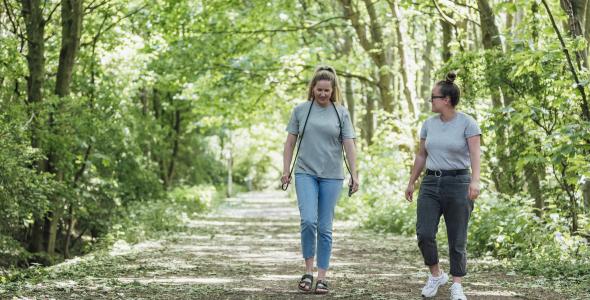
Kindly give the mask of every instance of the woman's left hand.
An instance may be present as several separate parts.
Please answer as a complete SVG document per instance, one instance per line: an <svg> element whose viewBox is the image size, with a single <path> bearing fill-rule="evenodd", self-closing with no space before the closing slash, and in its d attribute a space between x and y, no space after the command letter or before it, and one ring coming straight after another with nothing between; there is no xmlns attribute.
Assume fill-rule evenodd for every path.
<svg viewBox="0 0 590 300"><path fill-rule="evenodd" d="M358 191L359 187L359 183L358 176L353 176L349 181L348 187L352 186L352 193L354 193Z"/></svg>
<svg viewBox="0 0 590 300"><path fill-rule="evenodd" d="M469 199L473 201L479 196L480 190L480 185L478 181L472 181L469 185L469 191L468 195Z"/></svg>

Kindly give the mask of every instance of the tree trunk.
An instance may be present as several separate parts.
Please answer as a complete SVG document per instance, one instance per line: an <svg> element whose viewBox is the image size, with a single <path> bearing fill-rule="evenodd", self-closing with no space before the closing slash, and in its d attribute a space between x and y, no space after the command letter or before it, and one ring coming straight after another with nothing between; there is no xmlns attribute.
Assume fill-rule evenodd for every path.
<svg viewBox="0 0 590 300"><path fill-rule="evenodd" d="M506 15L506 26L507 32L512 32L512 28L514 24L514 16L511 12L507 12ZM514 2L513 0L509 0L508 3L513 4L514 4Z"/></svg>
<svg viewBox="0 0 590 300"><path fill-rule="evenodd" d="M83 7L83 0L61 0L62 24L62 34L60 55L58 69L56 79L55 94L63 98L69 94L75 62L80 44L80 38L82 29Z"/></svg>
<svg viewBox="0 0 590 300"><path fill-rule="evenodd" d="M424 65L422 71L422 81L420 89L423 102L422 109L423 112L430 112L430 103L426 99L430 98L432 85L432 72L434 64L431 57L434 44L434 37L431 33L434 29L434 24L431 24L425 27L426 33L426 44L425 48L423 52L422 60L424 61Z"/></svg>
<svg viewBox="0 0 590 300"><path fill-rule="evenodd" d="M589 14L590 14L589 1L587 0L560 0L561 7L562 7L568 17L568 22L569 32L572 37L584 37L589 44L590 42L589 35L590 33L588 32L590 19ZM578 69L583 67L588 68L588 43L585 49L580 51L575 52Z"/></svg>
<svg viewBox="0 0 590 300"><path fill-rule="evenodd" d="M370 19L370 24L371 40L367 35L366 29L360 19L359 12L354 9L351 0L340 0L346 16L350 21L359 39L361 45L371 58L378 69L379 77L377 84L380 94L382 107L388 112L393 112L394 96L392 92L392 77L387 58L381 25L377 17L373 2L370 0L364 0L365 5Z"/></svg>
<svg viewBox="0 0 590 300"><path fill-rule="evenodd" d="M502 50L501 42L498 28L495 22L493 11L487 0L477 0L479 11L482 35L482 42L485 49L496 49Z"/></svg>
<svg viewBox="0 0 590 300"><path fill-rule="evenodd" d="M374 125L373 121L374 115L373 116L374 106L374 101L370 95L366 95L366 103L367 101L366 108L365 122L366 124L366 136L365 134L367 144L368 146L372 145L372 138L374 134Z"/></svg>
<svg viewBox="0 0 590 300"><path fill-rule="evenodd" d="M531 13L532 17L531 24L531 32L533 41L535 46L534 50L536 50L538 46L539 28L539 21L537 15L539 11L539 6L537 2L533 1L531 5Z"/></svg>
<svg viewBox="0 0 590 300"><path fill-rule="evenodd" d="M27 80L27 102L31 104L41 102L43 97L42 90L44 82L44 67L45 63L44 52L44 39L45 21L43 18L43 11L40 4L41 0L22 0L22 14L25 21L27 38L28 51L26 56L28 65L29 73Z"/></svg>
<svg viewBox="0 0 590 300"><path fill-rule="evenodd" d="M43 245L44 240L43 237L43 230L44 232L43 223L43 219L36 219L33 225L32 230L32 234L28 249L29 249L29 251L34 253L43 251L44 250Z"/></svg>
<svg viewBox="0 0 590 300"><path fill-rule="evenodd" d="M49 232L47 246L47 252L50 256L55 254L55 249L57 233L57 229L59 221L63 214L63 206L59 203L55 203L54 207L49 214Z"/></svg>
<svg viewBox="0 0 590 300"><path fill-rule="evenodd" d="M445 62L449 61L452 55L451 53L450 44L452 41L452 25L445 21L446 20L441 19L440 22L441 23L443 36L442 37L442 58L443 62Z"/></svg>
<svg viewBox="0 0 590 300"><path fill-rule="evenodd" d="M345 97L347 104L351 121L354 128L355 112L355 102L353 89L352 84L352 78L348 77L345 80ZM342 50L347 60L349 57L352 50L353 43L352 36L346 32L344 37L345 41Z"/></svg>
<svg viewBox="0 0 590 300"><path fill-rule="evenodd" d="M346 78L345 81L345 96L350 117L352 123L354 128L355 112L355 102L353 92L352 83L352 79L350 78Z"/></svg>
<svg viewBox="0 0 590 300"><path fill-rule="evenodd" d="M167 177L169 183L172 182L175 169L175 162L178 156L180 140L181 132L181 115L180 108L176 107L175 112L174 132L174 136L173 147L171 156L169 166Z"/></svg>
<svg viewBox="0 0 590 300"><path fill-rule="evenodd" d="M527 183L527 189L529 193L535 200L535 213L540 219L543 215L544 205L544 201L543 197L540 183L540 179L545 176L545 170L543 166L537 166L533 164L527 164L524 169L525 176Z"/></svg>
<svg viewBox="0 0 590 300"><path fill-rule="evenodd" d="M230 197L232 196L233 192L233 156L232 151L230 148L227 161L228 167L227 187L227 196Z"/></svg>
<svg viewBox="0 0 590 300"><path fill-rule="evenodd" d="M515 174L510 166L510 156L508 152L506 131L507 133L507 128L502 127L507 125L501 125L495 132L496 136L495 155L499 164L491 164L492 173L494 182L498 191L504 193L513 194L518 183L514 181ZM502 51L502 46L500 38L499 31L494 19L494 15L492 9L487 0L477 0L480 18L482 38L482 43L485 50L495 50ZM491 86L491 94L493 108L498 110L504 107L502 99L501 89L496 87ZM486 60L486 64L491 65L495 62ZM506 99L513 99L507 95Z"/></svg>
<svg viewBox="0 0 590 300"><path fill-rule="evenodd" d="M586 178L584 183L582 186L582 192L584 203L585 212L590 215L590 179Z"/></svg>
<svg viewBox="0 0 590 300"><path fill-rule="evenodd" d="M30 112L33 116L31 123L31 146L34 148L41 148L40 135L39 131L40 127L39 109L38 104L42 102L43 98L43 89L45 73L44 41L45 23L43 16L43 11L40 0L22 0L22 16L24 20L26 29L26 37L28 50L26 55L28 72L27 81L27 102ZM43 251L44 237L44 221L42 217L41 219L36 219L33 225L31 238L28 249L32 252L38 252ZM39 171L46 171L47 167L45 160L40 160L36 164Z"/></svg>
<svg viewBox="0 0 590 300"><path fill-rule="evenodd" d="M83 9L83 0L62 0L61 5L62 35L59 61L56 76L55 94L60 98L69 96L75 62L80 44L80 40L82 27ZM55 254L55 244L57 232L57 225L63 214L63 205L60 199L53 199L53 211L50 218L50 226L47 249L49 255ZM58 158L50 147L48 155L48 163L52 172L57 174L58 180L63 180L63 171L56 168ZM53 114L49 115L49 130L53 132Z"/></svg>
<svg viewBox="0 0 590 300"><path fill-rule="evenodd" d="M408 31L405 22L401 18L401 12L397 3L397 0L393 0L389 1L391 10L395 21L394 25L398 39L396 43L400 60L401 72L403 83L403 89L409 112L415 119L417 117L418 109L416 105L416 96L414 84L413 85L414 80L408 75L413 74L411 67L412 65L406 55L405 46L408 43L403 33Z"/></svg>
<svg viewBox="0 0 590 300"><path fill-rule="evenodd" d="M64 259L67 259L71 257L70 252L71 237L73 229L74 228L76 223L76 219L74 218L73 209L72 205L70 205L68 209L68 221L66 235L63 247L64 251Z"/></svg>

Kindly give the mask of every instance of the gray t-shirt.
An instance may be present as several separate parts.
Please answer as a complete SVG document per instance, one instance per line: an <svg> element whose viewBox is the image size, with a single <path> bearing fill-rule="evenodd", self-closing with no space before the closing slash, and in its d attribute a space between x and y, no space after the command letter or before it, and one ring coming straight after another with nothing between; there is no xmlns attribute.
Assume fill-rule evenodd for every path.
<svg viewBox="0 0 590 300"><path fill-rule="evenodd" d="M425 144L427 155L426 168L432 170L447 170L468 169L471 165L469 150L467 142L467 138L481 134L481 130L475 120L470 116L461 112L457 112L454 118L448 122L444 122L440 119L440 115L433 116L427 119L423 124L420 134L421 139L425 139Z"/></svg>
<svg viewBox="0 0 590 300"><path fill-rule="evenodd" d="M342 146L339 140L339 135L340 131L339 120L331 103L326 107L322 107L314 101L303 137L294 173L303 173L317 176L321 178L338 179L344 179L342 163L343 165ZM293 111L289 122L286 131L292 134L299 135L303 130L304 124L312 101L307 101L296 106ZM354 139L355 135L348 111L345 107L335 104L342 123L342 133L344 139Z"/></svg>

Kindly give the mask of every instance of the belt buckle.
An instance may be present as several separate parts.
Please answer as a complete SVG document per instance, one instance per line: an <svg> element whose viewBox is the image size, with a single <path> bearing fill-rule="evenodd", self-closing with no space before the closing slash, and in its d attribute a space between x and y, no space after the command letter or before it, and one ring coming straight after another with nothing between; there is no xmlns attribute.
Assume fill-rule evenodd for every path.
<svg viewBox="0 0 590 300"><path fill-rule="evenodd" d="M442 175L442 170L435 170L434 172L434 176L437 177L441 177Z"/></svg>

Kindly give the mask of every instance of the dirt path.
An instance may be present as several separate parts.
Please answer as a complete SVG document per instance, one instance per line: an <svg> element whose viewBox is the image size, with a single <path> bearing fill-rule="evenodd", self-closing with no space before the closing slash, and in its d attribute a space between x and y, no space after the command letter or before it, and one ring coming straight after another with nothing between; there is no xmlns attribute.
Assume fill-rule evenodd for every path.
<svg viewBox="0 0 590 300"><path fill-rule="evenodd" d="M379 299L421 299L420 290L427 275L414 238L385 235L356 230L352 224L336 220L334 226L334 248L329 277L332 293L326 296L303 295L297 291L296 284L303 270L300 252L298 211L295 201L286 198L284 193L266 192L244 194L228 200L220 209L199 220L187 221L186 228L156 241L150 241L131 246L118 242L110 253L96 253L54 267L37 282L22 286L16 294L9 295L7 289L0 286L0 298L13 299L252 299L296 299L319 298ZM561 294L553 288L544 287L545 279L511 275L488 267L496 262L470 260L470 273L466 278L465 288L468 299L567 299L575 296ZM449 299L448 285L440 290L436 299ZM443 254L442 265L448 270L448 261Z"/></svg>

